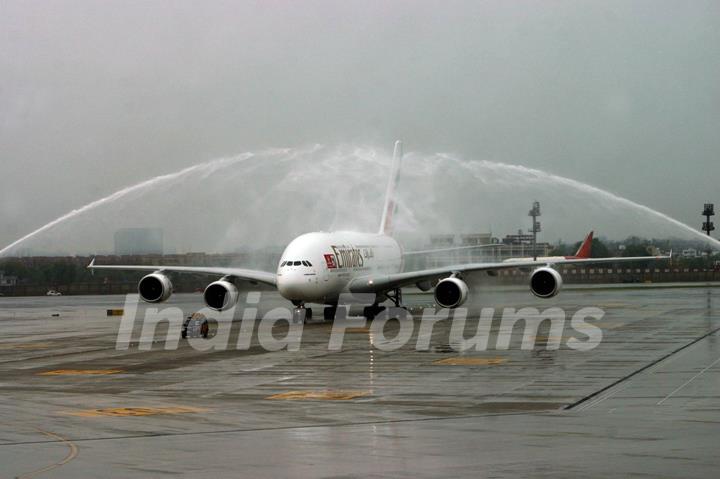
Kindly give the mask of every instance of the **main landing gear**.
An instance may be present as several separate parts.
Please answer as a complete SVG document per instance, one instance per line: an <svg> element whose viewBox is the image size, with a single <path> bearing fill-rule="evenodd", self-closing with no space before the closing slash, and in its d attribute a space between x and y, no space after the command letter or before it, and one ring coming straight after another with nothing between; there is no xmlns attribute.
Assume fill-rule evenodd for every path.
<svg viewBox="0 0 720 479"><path fill-rule="evenodd" d="M337 311L337 304L332 304L334 305L327 305L323 310L323 314L324 320L329 321L331 321L335 319Z"/></svg>
<svg viewBox="0 0 720 479"><path fill-rule="evenodd" d="M402 301L402 292L400 288L396 288L385 293L385 297L391 301L392 301L395 307L403 308Z"/></svg>
<svg viewBox="0 0 720 479"><path fill-rule="evenodd" d="M387 300L391 301L394 308L399 308L406 309L402 304L402 293L400 287L386 292L376 298L377 302L369 306L363 307L363 315L366 319L371 320L375 318L387 308L378 303L383 302ZM295 307L293 311L293 323L306 322L312 318L312 310L305 307L303 303L298 301L293 303ZM337 312L338 304L328 304L323 309L323 318L327 321L331 321L335 319Z"/></svg>
<svg viewBox="0 0 720 479"><path fill-rule="evenodd" d="M209 323L206 317L202 313L194 313L184 320L181 332L182 339L191 338L196 338L200 337L207 339L209 335Z"/></svg>
<svg viewBox="0 0 720 479"><path fill-rule="evenodd" d="M391 290L384 293L385 300L390 300L395 308L399 308L406 309L402 304L402 292L400 288L395 289ZM385 306L381 306L377 303L372 305L364 308L363 315L369 320L373 319L387 308Z"/></svg>

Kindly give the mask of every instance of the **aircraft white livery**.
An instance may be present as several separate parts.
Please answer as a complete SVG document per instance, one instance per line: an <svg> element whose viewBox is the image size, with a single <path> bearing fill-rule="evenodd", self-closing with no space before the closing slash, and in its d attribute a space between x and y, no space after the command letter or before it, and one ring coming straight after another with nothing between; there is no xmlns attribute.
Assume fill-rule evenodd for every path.
<svg viewBox="0 0 720 479"><path fill-rule="evenodd" d="M396 208L395 193L399 178L402 155L402 142L396 141L379 231L375 233L349 232L314 232L301 235L290 242L281 256L276 273L229 267L209 267L98 265L93 260L87 268L104 269L150 271L138 284L139 295L146 302L161 302L170 298L173 288L168 273L199 273L221 277L206 287L203 299L209 308L220 311L233 307L239 298L235 282L245 281L255 284L261 283L276 287L280 294L295 306L293 320L302 321L309 319L313 313L305 304L316 303L327 305L324 310L325 320L334 318L339 296L344 293L368 293L374 295L375 303L365 308L365 315L370 319L384 309L380 304L390 300L395 306L402 307L401 288L415 285L423 291L434 289L435 303L444 308L457 308L465 302L470 292L463 276L472 272L485 272L493 276L499 270L515 268L531 269L530 290L536 297L549 298L557 295L562 286L562 277L553 266L567 264L610 263L667 259L671 256L640 257L589 258L583 247L575 257L518 258L504 262L470 263L406 272L402 271L404 254L416 254L420 252L404 252L397 241L391 237L393 218Z"/></svg>

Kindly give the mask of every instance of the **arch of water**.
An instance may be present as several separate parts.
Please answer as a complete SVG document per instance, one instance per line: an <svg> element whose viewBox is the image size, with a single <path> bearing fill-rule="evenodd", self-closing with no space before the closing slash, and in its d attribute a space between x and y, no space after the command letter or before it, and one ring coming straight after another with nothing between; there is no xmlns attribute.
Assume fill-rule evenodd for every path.
<svg viewBox="0 0 720 479"><path fill-rule="evenodd" d="M163 228L169 249L179 251L230 251L282 244L300 233L315 230L352 229L373 231L377 228L390 155L387 151L349 145L330 147L314 145L306 148L269 149L205 162L130 186L62 215L1 249L0 256L12 255L26 248L54 253L89 253L111 251L113 231L121 227L153 226ZM444 154L425 155L414 153L405 156L400 185L400 211L396 217L398 231L424 236L434 233L491 231L499 236L527 225L527 210L533 199L542 201L544 238L552 242L559 238L578 239L590 229L621 238L631 235L650 237L685 236L707 241L717 248L720 242L665 214L591 185L535 169L487 161L467 160Z"/></svg>

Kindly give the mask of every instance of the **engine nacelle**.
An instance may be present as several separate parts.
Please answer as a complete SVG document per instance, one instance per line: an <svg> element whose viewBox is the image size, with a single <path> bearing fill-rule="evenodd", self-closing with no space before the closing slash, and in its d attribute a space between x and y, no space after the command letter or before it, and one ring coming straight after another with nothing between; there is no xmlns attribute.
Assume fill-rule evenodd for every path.
<svg viewBox="0 0 720 479"><path fill-rule="evenodd" d="M537 268L531 275L530 280L530 289L534 295L540 298L550 298L556 296L559 292L563 283L560 273L555 269L548 267Z"/></svg>
<svg viewBox="0 0 720 479"><path fill-rule="evenodd" d="M460 279L455 277L450 277L439 281L435 288L434 294L436 303L442 307L451 309L459 307L466 301L468 294L468 287L466 283Z"/></svg>
<svg viewBox="0 0 720 479"><path fill-rule="evenodd" d="M172 295L173 289L172 283L168 277L161 273L153 273L143 277L138 284L138 292L141 298L147 302L153 303L166 301Z"/></svg>
<svg viewBox="0 0 720 479"><path fill-rule="evenodd" d="M222 279L208 285L204 291L203 295L205 303L209 308L219 311L224 311L231 308L237 303L238 297L238 291L235 285L227 280Z"/></svg>

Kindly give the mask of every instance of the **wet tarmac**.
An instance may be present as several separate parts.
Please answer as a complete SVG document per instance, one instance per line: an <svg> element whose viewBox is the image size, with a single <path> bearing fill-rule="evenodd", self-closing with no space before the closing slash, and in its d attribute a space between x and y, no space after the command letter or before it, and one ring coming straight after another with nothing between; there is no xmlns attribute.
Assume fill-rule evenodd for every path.
<svg viewBox="0 0 720 479"><path fill-rule="evenodd" d="M630 477L716 477L720 459L712 450L720 436L720 288L701 286L677 288L606 289L589 287L566 291L548 301L535 300L524 288L492 289L476 293L465 328L468 338L477 329L480 307L496 307L487 350L460 352L451 332L453 321L437 321L426 335L418 318L412 321L412 337L401 347L393 338L403 326L393 320L386 325L383 341L373 329L361 326L347 330L341 352L327 350L333 325L320 321L304 325L299 351L266 351L254 335L247 350L233 348L242 334L234 322L227 351L199 351L182 339L177 349L164 350L165 329L158 329L154 343L138 343L140 325L136 324L129 349L115 349L121 317L106 316L106 309L123 307L123 297L0 298L0 477L270 477ZM503 334L499 319L504 307L558 307L568 316L558 331L545 323L532 335L530 349L522 349L523 323L510 332L508 349L497 347ZM570 316L588 305L602 309L603 318L586 322L601 328L601 342L589 350L573 349L571 339L587 344L591 330L571 324ZM179 307L187 314L200 308L200 295L177 295L160 307ZM286 304L277 295L262 293L261 315ZM408 294L405 303L414 308L432 305L432 296ZM286 325L275 328L276 338L288 333Z"/></svg>

